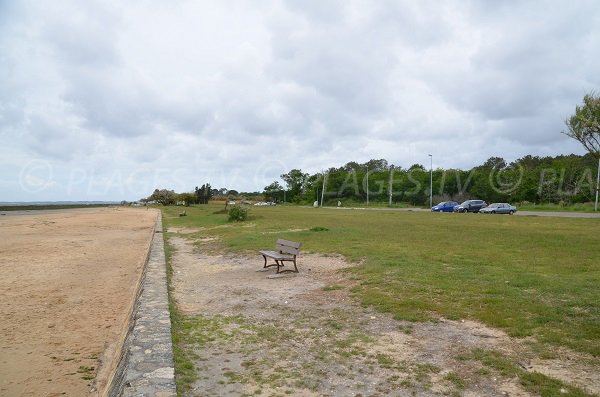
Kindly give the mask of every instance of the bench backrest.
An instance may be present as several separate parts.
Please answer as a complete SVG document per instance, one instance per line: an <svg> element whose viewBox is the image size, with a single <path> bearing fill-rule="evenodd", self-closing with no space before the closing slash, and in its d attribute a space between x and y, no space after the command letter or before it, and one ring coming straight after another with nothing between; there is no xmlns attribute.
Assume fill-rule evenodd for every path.
<svg viewBox="0 0 600 397"><path fill-rule="evenodd" d="M278 239L276 244L276 248L279 252L294 255L298 255L301 244L299 243L281 239Z"/></svg>

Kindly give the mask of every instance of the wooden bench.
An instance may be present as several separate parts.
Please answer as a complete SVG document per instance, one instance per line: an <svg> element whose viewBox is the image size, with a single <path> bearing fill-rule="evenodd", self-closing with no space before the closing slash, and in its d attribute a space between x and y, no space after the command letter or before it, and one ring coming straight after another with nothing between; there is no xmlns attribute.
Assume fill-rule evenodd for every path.
<svg viewBox="0 0 600 397"><path fill-rule="evenodd" d="M279 239L278 238L276 245L276 251L263 250L258 252L264 257L264 268L275 266L277 266L277 273L290 272L298 273L298 270L296 260L297 255L299 255L300 243ZM282 270L279 268L283 267L285 261L294 263L294 269L286 269ZM271 258L275 260L275 263L267 265L267 258Z"/></svg>

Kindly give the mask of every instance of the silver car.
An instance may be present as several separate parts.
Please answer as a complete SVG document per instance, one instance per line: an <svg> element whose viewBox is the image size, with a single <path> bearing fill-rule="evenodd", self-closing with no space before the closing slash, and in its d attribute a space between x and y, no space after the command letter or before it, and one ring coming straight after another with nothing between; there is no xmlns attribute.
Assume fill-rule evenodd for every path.
<svg viewBox="0 0 600 397"><path fill-rule="evenodd" d="M514 214L517 210L517 208L507 203L493 203L488 206L479 210L480 213L489 214L510 214L510 215Z"/></svg>

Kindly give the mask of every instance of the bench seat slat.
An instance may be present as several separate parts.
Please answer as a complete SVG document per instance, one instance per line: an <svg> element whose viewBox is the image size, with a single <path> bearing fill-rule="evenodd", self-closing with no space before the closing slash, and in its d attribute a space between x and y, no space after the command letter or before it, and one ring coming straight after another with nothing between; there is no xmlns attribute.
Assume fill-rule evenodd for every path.
<svg viewBox="0 0 600 397"><path fill-rule="evenodd" d="M277 259L288 259L292 260L294 257L294 255L284 254L281 253L276 251L258 251L263 255L265 255L272 258Z"/></svg>

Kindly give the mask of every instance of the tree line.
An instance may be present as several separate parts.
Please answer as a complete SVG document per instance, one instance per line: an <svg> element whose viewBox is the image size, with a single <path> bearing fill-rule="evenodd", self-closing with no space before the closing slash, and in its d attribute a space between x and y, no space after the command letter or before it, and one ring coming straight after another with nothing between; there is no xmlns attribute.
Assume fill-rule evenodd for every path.
<svg viewBox="0 0 600 397"><path fill-rule="evenodd" d="M334 167L312 175L296 168L280 176L285 186L276 181L265 187L263 192L265 200L308 204L316 201L331 205L337 202L376 202L381 203L423 205L428 204L431 190L435 201L451 200L458 201L473 198L479 198L491 202L576 203L592 201L594 197L596 160L592 154L580 155L571 154L552 157L541 157L529 155L509 163L501 157L491 157L482 164L469 170L439 168L430 170L418 163L406 168L390 164L384 159L374 159L362 164L350 162L338 168Z"/></svg>
<svg viewBox="0 0 600 397"><path fill-rule="evenodd" d="M449 200L458 201L474 198L482 199L489 202L574 204L593 201L595 190L595 170L598 162L592 154L580 155L571 154L552 157L526 156L509 163L501 157L491 157L482 164L469 170L439 168L431 170L420 164L414 164L407 168L390 164L386 159L373 159L365 163L349 162L340 167L333 167L315 174L306 173L297 168L281 175L281 181L275 181L264 188L262 192L240 192L225 188L215 189L208 183L195 187L193 191L181 193L166 189L157 189L141 202L154 202L165 205L182 205L205 204L214 199L229 200L243 199L304 204L311 204L315 201L328 205L360 203L396 204L427 205L429 201L431 179L434 202Z"/></svg>
<svg viewBox="0 0 600 397"><path fill-rule="evenodd" d="M173 205L178 204L188 206L192 204L207 204L212 198L221 198L225 199L238 197L239 193L235 190L230 190L225 188L215 189L211 187L210 183L205 183L200 187L196 186L193 192L176 193L174 190L164 189L155 189L153 193L149 196L140 200L140 201L145 203L152 202L164 205Z"/></svg>

